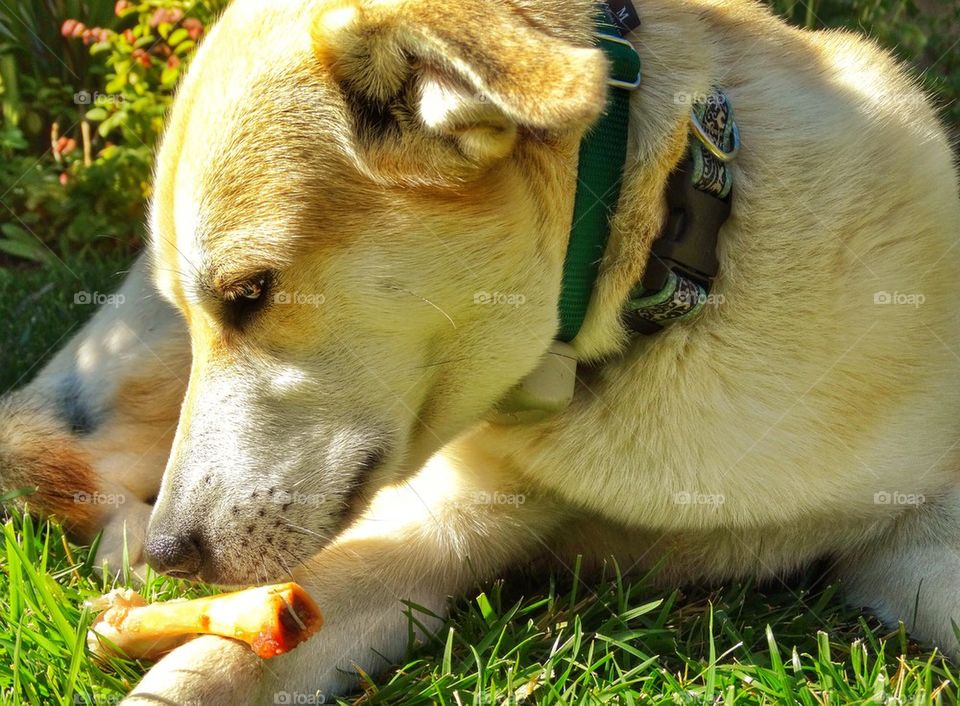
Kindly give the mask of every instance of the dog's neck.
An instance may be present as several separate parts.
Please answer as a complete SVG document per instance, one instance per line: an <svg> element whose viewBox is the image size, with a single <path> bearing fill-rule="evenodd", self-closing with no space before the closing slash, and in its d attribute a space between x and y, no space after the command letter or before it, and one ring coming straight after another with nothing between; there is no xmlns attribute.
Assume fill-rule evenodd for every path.
<svg viewBox="0 0 960 706"><path fill-rule="evenodd" d="M713 69L716 65L698 9L676 0L646 0L637 3L643 25L629 36L644 62L644 83L631 102L630 141L620 205L611 225L610 237L585 322L574 343L581 360L595 361L617 353L630 341L630 335L622 323L623 306L645 270L653 242L662 231L667 214L665 195L669 177L683 157L688 143L690 96L708 94L713 84Z"/></svg>

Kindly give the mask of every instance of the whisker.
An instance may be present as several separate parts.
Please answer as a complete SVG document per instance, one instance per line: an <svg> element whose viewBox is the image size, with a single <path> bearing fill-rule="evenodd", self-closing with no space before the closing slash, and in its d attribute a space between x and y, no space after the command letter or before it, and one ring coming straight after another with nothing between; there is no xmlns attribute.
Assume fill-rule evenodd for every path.
<svg viewBox="0 0 960 706"><path fill-rule="evenodd" d="M408 294L420 300L434 308L446 318L454 329L458 329L453 319L439 306L430 300L409 290L403 288L397 287L398 290Z"/></svg>
<svg viewBox="0 0 960 706"><path fill-rule="evenodd" d="M331 542L332 538L322 533L299 526L284 519L282 519L284 526L299 532L319 538L325 542Z"/></svg>

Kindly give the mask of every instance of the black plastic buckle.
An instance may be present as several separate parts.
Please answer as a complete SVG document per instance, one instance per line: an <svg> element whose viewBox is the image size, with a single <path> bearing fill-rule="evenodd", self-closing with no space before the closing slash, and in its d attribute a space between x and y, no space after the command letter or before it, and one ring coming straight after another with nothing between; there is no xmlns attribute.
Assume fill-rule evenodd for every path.
<svg viewBox="0 0 960 706"><path fill-rule="evenodd" d="M665 228L651 249L651 254L642 281L642 288L649 292L661 291L667 286L670 273L676 272L703 286L708 292L719 270L717 251L720 230L729 217L731 210L730 198L720 199L696 188L691 179L690 160L685 160L670 177L666 195L670 213ZM662 330L662 326L644 319L639 312L627 312L623 323L631 330L642 335L653 335Z"/></svg>
<svg viewBox="0 0 960 706"><path fill-rule="evenodd" d="M666 285L669 272L673 270L709 288L719 269L717 250L720 229L729 218L731 207L729 199L720 199L696 188L691 179L688 160L671 177L667 191L667 200L670 211L667 224L660 238L653 244L647 270L643 278L643 288L649 291L659 291Z"/></svg>

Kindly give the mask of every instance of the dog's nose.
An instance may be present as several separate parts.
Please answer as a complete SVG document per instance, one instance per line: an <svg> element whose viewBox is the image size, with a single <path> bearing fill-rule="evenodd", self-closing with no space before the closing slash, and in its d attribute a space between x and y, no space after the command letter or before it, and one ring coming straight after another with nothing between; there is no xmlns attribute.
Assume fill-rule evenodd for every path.
<svg viewBox="0 0 960 706"><path fill-rule="evenodd" d="M197 576L201 568L203 560L203 554L200 540L197 535L178 535L161 533L148 536L144 549L148 563L156 570L170 576L185 578Z"/></svg>

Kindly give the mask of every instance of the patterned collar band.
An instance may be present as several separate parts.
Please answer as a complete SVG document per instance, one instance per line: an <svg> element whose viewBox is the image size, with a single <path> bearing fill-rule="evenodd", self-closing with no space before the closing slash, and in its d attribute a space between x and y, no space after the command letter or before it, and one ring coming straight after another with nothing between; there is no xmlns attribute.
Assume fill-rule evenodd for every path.
<svg viewBox="0 0 960 706"><path fill-rule="evenodd" d="M730 167L740 148L740 136L729 100L718 88L711 93L694 103L691 116L691 137L687 157L671 177L667 195L670 214L665 229L653 246L646 272L629 297L624 314L625 325L636 333L650 335L671 324L692 319L701 313L710 300L711 289L719 268L716 253L720 229L729 217L734 175Z"/></svg>

